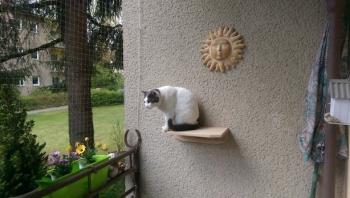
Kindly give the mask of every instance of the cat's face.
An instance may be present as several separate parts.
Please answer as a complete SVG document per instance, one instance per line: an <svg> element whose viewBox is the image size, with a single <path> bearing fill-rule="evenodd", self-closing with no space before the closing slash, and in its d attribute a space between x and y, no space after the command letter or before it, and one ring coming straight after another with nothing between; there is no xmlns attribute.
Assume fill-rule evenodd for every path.
<svg viewBox="0 0 350 198"><path fill-rule="evenodd" d="M146 91L142 91L144 94L144 100L145 108L146 106L149 110L150 109L154 107L158 106L160 98L160 93L158 89L151 89L153 90Z"/></svg>

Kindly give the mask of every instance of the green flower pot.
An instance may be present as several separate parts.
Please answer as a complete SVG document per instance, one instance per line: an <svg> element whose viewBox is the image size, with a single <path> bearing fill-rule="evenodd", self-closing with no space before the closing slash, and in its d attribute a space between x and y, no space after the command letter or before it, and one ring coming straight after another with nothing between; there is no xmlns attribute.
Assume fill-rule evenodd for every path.
<svg viewBox="0 0 350 198"><path fill-rule="evenodd" d="M60 198L64 197L75 198L79 198L83 197L88 194L88 176L81 179L52 193L43 198ZM51 178L46 177L39 180L37 182L39 185L40 190L44 189L56 183L72 176L84 170L88 169L89 166L93 166L98 164L109 159L109 155L96 155L92 157L97 161L93 163L81 169L80 170L77 160L73 165L73 169L71 173L63 176L52 181ZM100 170L96 173L91 174L91 190L94 190L106 183L107 179L108 171L108 165Z"/></svg>

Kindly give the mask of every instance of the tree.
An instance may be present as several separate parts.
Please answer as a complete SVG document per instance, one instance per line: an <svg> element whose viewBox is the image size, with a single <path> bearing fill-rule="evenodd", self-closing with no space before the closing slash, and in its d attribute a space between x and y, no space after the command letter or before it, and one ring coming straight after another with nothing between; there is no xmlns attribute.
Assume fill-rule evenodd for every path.
<svg viewBox="0 0 350 198"><path fill-rule="evenodd" d="M65 27L66 73L67 89L68 93L69 119L69 127L70 145L73 146L75 142L82 141L85 137L89 137L89 145L93 145L94 141L94 136L92 115L91 96L90 90L91 86L91 68L89 65L89 59L87 39L87 33L86 29L87 25L87 18L85 13L87 8L87 0L67 0L65 3Z"/></svg>
<svg viewBox="0 0 350 198"><path fill-rule="evenodd" d="M0 53L0 64L12 59L19 58L37 51L47 49L55 45L56 44L64 41L65 19L65 0L4 0L0 1L0 23L2 27L0 33L0 38L2 42L7 41L12 44L6 45L0 44L2 50L1 52L14 50L18 41L18 32L15 28L10 30L4 27L12 27L6 20L8 17L9 13L18 13L25 16L29 21L34 19L36 17L42 17L46 22L51 24L52 29L50 33L51 41L42 45L19 52L9 54L7 53ZM123 60L122 53L123 43L122 36L121 13L122 0L87 0L87 7L86 12L87 22L88 42L90 47L91 60L96 61L100 59L104 52L112 52L115 54L112 67L116 69L123 69L122 58Z"/></svg>
<svg viewBox="0 0 350 198"><path fill-rule="evenodd" d="M27 67L23 68L23 64L13 64L13 68L8 68L9 62L18 61L30 54L39 50L45 50L61 42L65 44L65 68L69 105L69 127L70 143L72 147L76 141L81 141L84 137L89 136L91 146L94 141L90 91L91 85L91 75L94 63L98 62L105 53L115 53L114 59L110 63L104 65L113 68L122 68L122 25L116 21L121 17L121 0L43 0L39 1L29 0L2 0L0 3L0 19L1 25L6 24L6 29L1 28L0 33L0 42L9 37L7 44L1 46L0 57L0 84L2 79L8 79L9 73L15 78L17 72L18 79L14 80L14 84L21 78L30 72L31 67ZM14 52L17 47L20 40L18 30L6 23L10 13L18 13L26 17L31 21L31 17L41 17L46 23L50 24L52 28L49 42L36 47Z"/></svg>
<svg viewBox="0 0 350 198"><path fill-rule="evenodd" d="M97 71L93 73L91 80L92 79L91 84L92 82L92 89L101 88L116 91L120 89L124 88L124 82L123 75L122 73L118 71L119 72L114 71L109 68L103 67L101 64L97 63L98 64L94 64L94 69Z"/></svg>

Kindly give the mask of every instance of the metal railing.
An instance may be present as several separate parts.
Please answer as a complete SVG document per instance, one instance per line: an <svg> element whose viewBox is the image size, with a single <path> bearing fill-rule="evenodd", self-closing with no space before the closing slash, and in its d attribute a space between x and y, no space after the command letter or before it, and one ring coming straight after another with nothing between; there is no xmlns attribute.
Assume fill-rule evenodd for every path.
<svg viewBox="0 0 350 198"><path fill-rule="evenodd" d="M127 140L129 130L127 130L125 134L124 139L125 143L129 150L120 153L113 158L98 164L94 166L90 166L89 168L74 175L68 178L58 182L48 187L25 197L26 198L39 198L50 194L56 191L85 177L88 177L88 194L83 197L89 198L93 197L99 194L99 193L118 181L123 179L129 175L134 174L134 185L130 189L126 190L124 194L120 197L125 197L134 191L135 198L139 197L138 189L139 185L138 166L139 168L138 159L138 149L141 142L141 138L139 130L135 130L139 139L135 145L130 145ZM103 185L94 190L91 189L91 175L95 173L99 170L108 166L115 164L119 161L124 158L129 160L128 164L127 169L117 175L109 180Z"/></svg>

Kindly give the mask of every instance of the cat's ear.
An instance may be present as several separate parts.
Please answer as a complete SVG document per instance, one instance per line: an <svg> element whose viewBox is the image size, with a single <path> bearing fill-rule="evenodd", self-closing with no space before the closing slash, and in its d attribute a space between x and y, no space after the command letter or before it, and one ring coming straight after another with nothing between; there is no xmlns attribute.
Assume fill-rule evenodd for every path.
<svg viewBox="0 0 350 198"><path fill-rule="evenodd" d="M159 90L155 89L151 91L150 94L150 95L155 97L159 97L159 94L160 96Z"/></svg>
<svg viewBox="0 0 350 198"><path fill-rule="evenodd" d="M141 90L141 91L144 95L145 97L147 95L147 91L145 91Z"/></svg>
<svg viewBox="0 0 350 198"><path fill-rule="evenodd" d="M155 94L157 96L161 95L160 94L160 93L159 89L156 89L152 90Z"/></svg>

